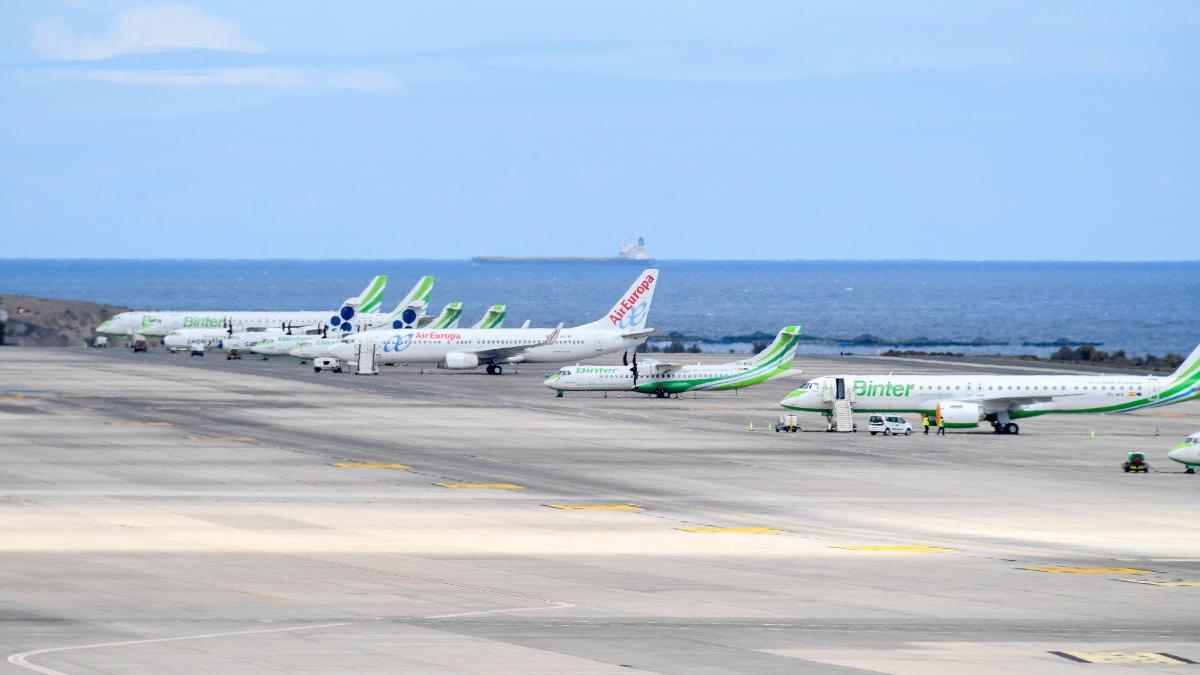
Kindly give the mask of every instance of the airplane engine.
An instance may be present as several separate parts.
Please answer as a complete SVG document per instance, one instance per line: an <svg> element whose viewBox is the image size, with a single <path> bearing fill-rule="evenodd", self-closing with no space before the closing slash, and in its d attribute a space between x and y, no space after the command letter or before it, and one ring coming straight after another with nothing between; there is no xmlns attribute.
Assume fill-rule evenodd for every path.
<svg viewBox="0 0 1200 675"><path fill-rule="evenodd" d="M449 369L468 369L477 367L480 363L477 355L471 353L461 352L450 352L445 355L442 367Z"/></svg>
<svg viewBox="0 0 1200 675"><path fill-rule="evenodd" d="M984 412L981 404L957 401L940 401L937 407L937 415L943 420L946 425L967 426L975 426L984 419Z"/></svg>

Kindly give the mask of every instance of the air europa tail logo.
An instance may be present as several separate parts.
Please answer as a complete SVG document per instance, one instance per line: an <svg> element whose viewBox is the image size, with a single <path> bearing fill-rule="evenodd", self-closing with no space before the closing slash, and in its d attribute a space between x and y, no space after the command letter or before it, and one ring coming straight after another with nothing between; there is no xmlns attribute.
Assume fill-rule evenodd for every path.
<svg viewBox="0 0 1200 675"><path fill-rule="evenodd" d="M633 290L628 297L622 299L615 310L609 314L610 322L615 325L621 324L623 318L638 306L638 301L644 294L648 292L655 282L655 277L648 273L637 286Z"/></svg>

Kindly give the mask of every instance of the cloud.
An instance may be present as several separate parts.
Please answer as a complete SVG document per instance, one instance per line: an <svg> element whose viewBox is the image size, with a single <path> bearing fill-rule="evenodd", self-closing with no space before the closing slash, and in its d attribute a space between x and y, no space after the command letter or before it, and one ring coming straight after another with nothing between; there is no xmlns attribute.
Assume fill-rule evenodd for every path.
<svg viewBox="0 0 1200 675"><path fill-rule="evenodd" d="M255 53L265 52L264 46L243 36L237 22L206 14L197 7L181 4L155 4L120 10L106 31L97 35L77 34L62 17L49 17L40 20L34 25L31 42L32 49L42 58L56 60L99 60L121 55L155 53L177 50L210 50Z"/></svg>
<svg viewBox="0 0 1200 675"><path fill-rule="evenodd" d="M245 67L241 68L132 70L126 69L94 69L58 70L42 73L40 78L27 78L26 82L31 84L64 79L84 80L126 85L159 86L242 86L278 89L326 89L351 91L374 94L393 94L399 86L396 80L388 71L378 68L326 69L302 67Z"/></svg>

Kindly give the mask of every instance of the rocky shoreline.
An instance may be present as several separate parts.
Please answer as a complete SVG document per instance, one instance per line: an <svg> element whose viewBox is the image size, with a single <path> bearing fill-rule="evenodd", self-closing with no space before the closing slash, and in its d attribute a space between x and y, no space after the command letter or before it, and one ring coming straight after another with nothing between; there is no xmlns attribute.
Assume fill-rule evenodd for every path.
<svg viewBox="0 0 1200 675"><path fill-rule="evenodd" d="M52 347L81 346L89 345L93 339L96 326L113 315L129 309L119 306L85 301L53 299L19 295L1 295L0 300L0 310L7 312L8 317L4 324L3 335L0 344L19 346Z"/></svg>

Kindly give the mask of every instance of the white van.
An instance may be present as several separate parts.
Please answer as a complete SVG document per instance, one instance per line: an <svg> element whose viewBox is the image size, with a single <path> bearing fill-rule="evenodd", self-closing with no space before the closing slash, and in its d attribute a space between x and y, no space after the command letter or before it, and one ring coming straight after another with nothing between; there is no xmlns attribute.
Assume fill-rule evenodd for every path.
<svg viewBox="0 0 1200 675"><path fill-rule="evenodd" d="M912 435L913 429L911 425L902 417L890 414L870 415L868 429L871 435L875 435L879 433L886 435L902 434L908 436Z"/></svg>

